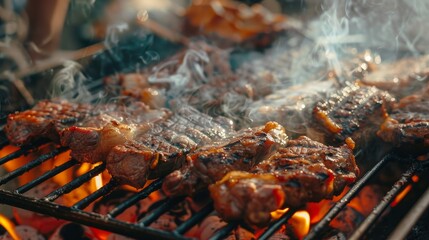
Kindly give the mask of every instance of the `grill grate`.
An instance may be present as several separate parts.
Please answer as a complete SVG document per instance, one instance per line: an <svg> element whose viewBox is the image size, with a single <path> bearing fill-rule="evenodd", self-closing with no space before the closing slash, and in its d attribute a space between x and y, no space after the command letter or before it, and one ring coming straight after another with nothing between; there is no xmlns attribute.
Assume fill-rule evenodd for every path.
<svg viewBox="0 0 429 240"><path fill-rule="evenodd" d="M197 213L180 225L172 232L167 232L149 227L149 225L170 209L184 200L184 197L161 200L161 204L137 223L130 223L117 220L117 216L141 200L146 198L153 192L161 188L163 180L158 178L145 188L131 196L105 215L82 210L98 199L108 194L120 185L113 179L96 191L69 207L63 206L52 201L72 191L102 172L105 168L104 164L99 165L52 192L42 199L36 199L21 195L47 180L78 164L75 160L71 159L12 191L0 190L0 202L9 205L71 221L131 237L139 238L146 237L168 239L188 239L183 235L214 211L211 201ZM329 224L369 181L373 177L387 164L398 158L390 154L384 157L359 180L350 189L311 230L305 239L319 239L326 230ZM365 235L370 228L393 200L408 184L412 184L411 177L422 169L422 164L413 162L385 196L381 202L364 221L351 238L358 239ZM32 169L51 159L55 156L67 150L63 147L58 147L52 151L42 155L23 166L5 175L0 177L0 185L5 184ZM290 209L279 219L274 222L260 235L259 239L267 239L278 231L292 216L297 209ZM47 143L41 140L30 145L22 147L16 151L0 159L0 165L26 154ZM211 239L223 239L239 226L240 222L231 222L216 232ZM412 224L419 219L414 217Z"/></svg>

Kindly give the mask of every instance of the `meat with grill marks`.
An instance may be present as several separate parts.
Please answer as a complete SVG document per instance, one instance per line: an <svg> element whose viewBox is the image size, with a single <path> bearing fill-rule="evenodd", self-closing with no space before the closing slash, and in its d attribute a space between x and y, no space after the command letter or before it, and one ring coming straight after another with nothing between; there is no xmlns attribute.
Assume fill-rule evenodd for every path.
<svg viewBox="0 0 429 240"><path fill-rule="evenodd" d="M278 148L285 145L287 141L287 136L283 127L275 122L269 122L264 125L256 128L242 130L230 138L223 141L204 146L189 153L186 158L186 164L180 169L175 171L166 177L163 185L163 189L166 194L170 196L185 195L191 195L213 183L221 179L230 171L239 170L248 171L261 161L271 154Z"/></svg>
<svg viewBox="0 0 429 240"><path fill-rule="evenodd" d="M220 140L234 133L232 122L222 117L216 118L203 114L188 106L174 108L173 112L166 110L150 110L153 111L164 111L165 115L160 113L158 118L138 124L124 124L114 120L101 128L73 127L64 130L62 134L62 144L70 147L72 157L82 162L95 162L106 161L108 171L118 181L138 188L143 186L148 178L157 178L181 167L185 154L191 150L216 140Z"/></svg>
<svg viewBox="0 0 429 240"><path fill-rule="evenodd" d="M10 142L15 145L22 145L33 141L37 139L46 138L58 142L59 140L59 132L66 127L75 124L80 121L91 115L93 109L92 105L71 103L63 100L58 100L50 101L46 100L38 103L32 109L8 115L7 123L5 127L5 132Z"/></svg>
<svg viewBox="0 0 429 240"><path fill-rule="evenodd" d="M364 146L366 142L374 136L379 127L387 117L390 110L395 100L389 93L380 90L374 87L359 86L356 84L350 84L332 95L326 100L321 101L316 104L313 110L313 123L308 136L323 143L336 145L344 142L346 138L351 137L356 143L359 148Z"/></svg>
<svg viewBox="0 0 429 240"><path fill-rule="evenodd" d="M387 142L391 143L397 147L401 147L407 150L411 150L415 153L422 152L426 152L429 145L429 88L424 91L401 99L398 104L396 104L390 116L385 120L377 134L382 139Z"/></svg>
<svg viewBox="0 0 429 240"><path fill-rule="evenodd" d="M327 146L303 136L294 140L289 140L287 146L279 149L269 158L263 161L250 171L231 171L219 181L209 187L210 192L216 210L224 220L244 220L251 225L264 226L271 220L270 212L288 207L299 207L308 202L319 201L323 199L330 198L342 192L345 186L354 182L359 172L353 153L353 143L351 139L347 139L347 143L339 147Z"/></svg>

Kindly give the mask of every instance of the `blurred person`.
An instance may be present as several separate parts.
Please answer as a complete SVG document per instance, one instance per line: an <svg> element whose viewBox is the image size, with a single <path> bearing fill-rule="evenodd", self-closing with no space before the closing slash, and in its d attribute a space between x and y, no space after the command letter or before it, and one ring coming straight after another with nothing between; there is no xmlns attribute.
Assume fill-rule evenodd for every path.
<svg viewBox="0 0 429 240"><path fill-rule="evenodd" d="M62 31L69 6L69 0L28 0L25 7L25 12L28 19L28 33L26 41L28 50L30 57L34 60L45 58L50 56L58 47L60 43Z"/></svg>

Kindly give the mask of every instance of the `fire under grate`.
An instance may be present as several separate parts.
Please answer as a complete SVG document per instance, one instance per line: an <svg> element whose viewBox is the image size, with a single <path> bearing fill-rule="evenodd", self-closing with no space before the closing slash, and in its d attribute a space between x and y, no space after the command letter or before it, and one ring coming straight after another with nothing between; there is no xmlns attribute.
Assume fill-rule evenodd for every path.
<svg viewBox="0 0 429 240"><path fill-rule="evenodd" d="M36 178L12 191L0 190L0 203L20 208L93 227L133 238L170 239L190 239L183 235L194 226L198 224L214 211L213 204L209 203L198 212L176 228L173 232L162 231L148 226L170 209L184 200L184 197L161 200L160 205L136 223L131 223L114 219L120 214L141 200L146 198L153 192L161 188L163 179L156 180L118 205L106 215L82 210L90 204L98 199L107 195L120 186L113 179L91 194L68 207L53 202L53 201L79 187L101 173L105 168L104 164L97 166L50 193L43 198L38 199L22 195L32 188L74 166L79 164L76 160L72 159L45 172ZM393 154L388 154L380 160L350 188L348 192L337 202L319 222L312 227L305 239L319 239L326 231L329 224L374 176L384 167L398 158ZM408 160L410 163L408 168L403 171L402 175L385 195L383 199L353 233L350 239L361 239L371 228L382 215L391 202L399 195L404 188L412 183L412 176L420 172L428 166L426 162ZM13 180L45 162L50 160L55 156L67 150L63 147L58 147L50 152L39 156L25 165L0 177L0 186ZM403 219L408 223L405 227L400 225L394 232L396 238L398 233L405 237L428 205L429 200L427 196L429 193L425 193L418 203L408 212L412 215L408 215ZM298 209L289 209L283 216L269 225L258 239L268 239L280 229L293 215ZM0 158L0 166L21 156L39 147L47 142L36 142L30 145L22 147L6 156ZM223 239L242 223L236 222L230 222L214 234L211 239ZM2 147L7 145L7 140L3 136L0 140ZM421 214L411 214L417 211Z"/></svg>

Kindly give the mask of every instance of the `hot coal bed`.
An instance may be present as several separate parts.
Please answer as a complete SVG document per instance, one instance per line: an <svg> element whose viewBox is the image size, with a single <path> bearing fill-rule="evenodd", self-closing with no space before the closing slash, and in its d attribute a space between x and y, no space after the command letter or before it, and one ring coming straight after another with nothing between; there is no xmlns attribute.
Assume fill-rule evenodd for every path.
<svg viewBox="0 0 429 240"><path fill-rule="evenodd" d="M61 89L61 95L72 101L84 101L98 118L97 111L106 112L104 106L117 105L130 107L136 99L156 110L159 104L173 110L173 114L194 116L195 112L183 112L174 106L174 100L182 97L196 109L204 114L199 123L192 122L196 130L208 125L214 127L225 126L223 120L211 120L205 124L205 116L222 116L241 126L263 125L270 120L278 121L286 127L289 144L305 145L297 140L300 134L329 145L342 146L352 152L360 171L357 179L351 180L346 177L350 170L343 169L334 176L318 172L318 180L335 188L340 180L350 184L333 198L299 205L290 203L293 207L271 211L269 223L261 227L251 225L261 219L250 216L246 219L222 221L213 204L219 199L210 199L207 186L179 189L192 192L191 197L178 194L167 195L163 187L173 178L166 173L149 180L123 178L118 173L112 178L106 170L106 162L89 163L81 160L89 156L76 154L75 147L60 143L49 135L27 139L18 147L11 145L5 131L8 113L16 110L23 112L33 107L17 88L8 92L8 96L2 99L4 108L1 120L2 131L0 137L1 155L0 164L10 171L0 177L1 186L9 185L0 191L0 203L15 207L12 223L26 225L34 221L50 223L47 216L58 218L55 222L56 229L46 229L42 226L34 227L39 233L48 232L50 236L57 235L79 238L114 239L120 235L138 239L188 239L192 238L217 239L359 239L363 238L422 239L428 236L426 208L429 202L427 174L427 137L415 132L400 133L412 127L420 127L422 133L427 129L427 118L418 110L426 107L425 88L427 75L425 57L415 58L407 50L404 54L394 53L402 58L390 64L376 60L390 58L393 53L382 49L350 53L354 60L340 63L355 71L345 80L334 68L316 75L327 81L290 85L283 90L264 93L264 84L258 84L260 80L271 81L270 77L281 78L285 73L282 67L290 64L291 48L278 53L275 47L258 51L238 49L229 53L227 64L233 69L216 80L222 93L208 99L202 93L215 87L209 82L198 82L198 90L190 93L182 86L170 87L160 99L152 90L161 91L168 83L168 76L185 77L199 80L211 71L222 72L223 58L214 69L204 68L222 57L223 51L204 43L184 47L146 33L142 35L137 34L121 41L114 47L79 61L91 63L79 73L86 79L78 89ZM59 67L28 76L23 79L30 93L39 104L47 95L37 82L49 81L65 68ZM342 103L359 106L362 114L387 111L393 120L378 119L371 115L357 116L343 111L342 106L329 106L339 99L347 99ZM383 84L382 79L369 77L384 68L399 70L397 87ZM249 73L258 76L257 83L248 81L253 88L250 94L248 86L221 84ZM148 49L159 54L159 59L137 68L135 64ZM369 125L362 126L373 132L379 131L378 137L370 136L364 131L354 135L359 127L349 122L367 123L365 117L370 118ZM385 130L402 118L402 114L411 114L403 124L409 124L398 132ZM142 86L141 76L147 74L157 77L150 87ZM409 71L400 72L400 66L416 64L419 72ZM243 182L254 175L230 175L231 180ZM62 124L73 126L83 119L64 118ZM319 104L311 104L310 115L303 111L296 115L297 109L306 108L314 98ZM306 181L295 180L287 182L292 189L301 187ZM260 166L256 172L239 168L252 174L267 174L266 169ZM11 230L7 220L2 220L3 234ZM310 142L310 146L327 152L332 150ZM407 143L401 148L391 147L394 141ZM262 94L252 103L246 102L253 94ZM251 123L237 117L245 114L252 117ZM380 110L382 106L391 102L399 105ZM193 156L199 154L188 150L183 150L186 155ZM324 88L333 88L337 90L325 95ZM193 64L189 67L184 63L187 56ZM318 128L313 121L313 116L322 124ZM134 114L127 108L122 112L129 116ZM388 92L375 92L374 86ZM228 99L235 94L246 97ZM286 195L287 202L296 197ZM11 189L10 183L19 183ZM406 106L411 103L403 112L402 104ZM412 105L417 101L424 105ZM337 118L343 126L337 126ZM98 153L102 154L104 150L97 149ZM299 49L294 54L302 54ZM297 195L296 190L288 190ZM360 94L371 97L362 98Z"/></svg>

